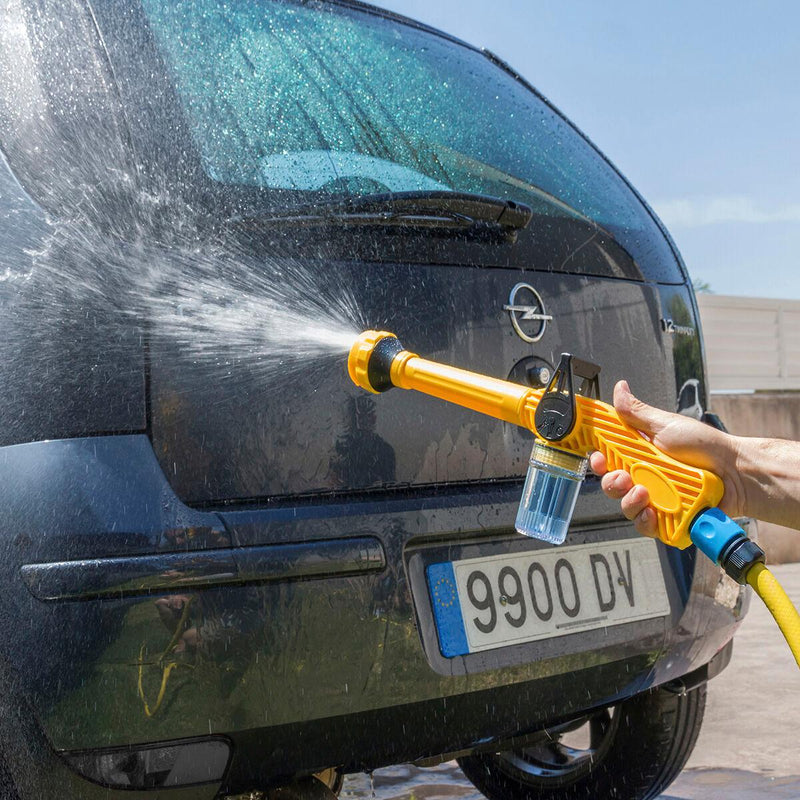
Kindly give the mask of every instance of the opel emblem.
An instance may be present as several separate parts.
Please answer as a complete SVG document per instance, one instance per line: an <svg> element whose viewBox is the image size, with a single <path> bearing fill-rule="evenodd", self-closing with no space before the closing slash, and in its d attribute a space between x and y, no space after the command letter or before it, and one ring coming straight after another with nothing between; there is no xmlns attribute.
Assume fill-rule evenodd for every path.
<svg viewBox="0 0 800 800"><path fill-rule="evenodd" d="M545 312L544 304L540 295L533 287L525 283L517 283L512 289L509 296L508 303L503 306L503 310L508 311L512 325L517 334L526 342L534 343L540 340L544 334L547 322L554 318Z"/></svg>

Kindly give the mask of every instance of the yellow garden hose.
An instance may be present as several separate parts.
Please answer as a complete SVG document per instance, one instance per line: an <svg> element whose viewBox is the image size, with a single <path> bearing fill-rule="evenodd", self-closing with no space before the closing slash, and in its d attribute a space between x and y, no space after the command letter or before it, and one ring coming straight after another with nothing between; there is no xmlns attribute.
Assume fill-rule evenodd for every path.
<svg viewBox="0 0 800 800"><path fill-rule="evenodd" d="M154 706L151 708L145 696L143 685L143 662L146 645L144 643L140 650L139 659L137 688L139 697L143 704L144 713L148 718L154 716L160 708L165 696L166 689L170 674L178 665L177 661L168 663L162 668L162 677L159 691Z"/></svg>
<svg viewBox="0 0 800 800"><path fill-rule="evenodd" d="M189 597L184 603L181 616L168 644L157 660L156 664L162 668L162 675L159 691L154 705L151 707L146 698L143 685L144 679L143 675L145 662L146 643L142 644L139 652L138 665L137 693L142 702L145 716L149 718L154 716L160 708L164 699L169 678L172 671L181 664L174 660L166 662L168 655L172 654L186 628L193 597ZM191 666L187 663L182 666Z"/></svg>
<svg viewBox="0 0 800 800"><path fill-rule="evenodd" d="M749 570L746 577L747 582L762 599L777 623L789 646L799 667L800 667L800 616L778 581L763 563L756 563Z"/></svg>

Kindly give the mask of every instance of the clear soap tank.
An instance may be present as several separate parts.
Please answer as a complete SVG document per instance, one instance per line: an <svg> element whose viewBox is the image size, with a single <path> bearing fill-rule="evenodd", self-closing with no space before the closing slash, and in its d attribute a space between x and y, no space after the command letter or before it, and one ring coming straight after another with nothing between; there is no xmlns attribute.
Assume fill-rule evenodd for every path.
<svg viewBox="0 0 800 800"><path fill-rule="evenodd" d="M585 458L536 442L531 453L528 470L514 527L519 533L559 545L565 541L577 498L586 472L588 462Z"/></svg>

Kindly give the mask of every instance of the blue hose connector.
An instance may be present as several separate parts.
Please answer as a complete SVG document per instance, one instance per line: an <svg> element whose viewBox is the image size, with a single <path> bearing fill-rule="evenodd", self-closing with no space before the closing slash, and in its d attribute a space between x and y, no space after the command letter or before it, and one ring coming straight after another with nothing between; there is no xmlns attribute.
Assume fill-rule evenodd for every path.
<svg viewBox="0 0 800 800"><path fill-rule="evenodd" d="M697 548L715 563L720 564L722 555L738 538L746 538L744 531L719 508L708 508L697 516L690 527L690 538Z"/></svg>
<svg viewBox="0 0 800 800"><path fill-rule="evenodd" d="M728 575L739 583L745 583L747 572L754 563L764 561L764 554L757 544L749 539L739 525L732 520L718 508L709 508L700 513L693 522L690 528L690 538L697 548L715 563L723 567Z"/></svg>

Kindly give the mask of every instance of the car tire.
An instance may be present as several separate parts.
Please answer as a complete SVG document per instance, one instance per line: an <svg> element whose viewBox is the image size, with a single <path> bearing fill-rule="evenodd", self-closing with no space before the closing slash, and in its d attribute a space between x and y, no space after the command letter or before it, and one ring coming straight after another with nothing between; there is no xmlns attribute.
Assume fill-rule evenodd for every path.
<svg viewBox="0 0 800 800"><path fill-rule="evenodd" d="M458 762L467 778L490 800L595 800L599 798L614 798L618 800L650 800L663 792L682 770L694 747L702 723L706 698L706 688L704 684L685 694L677 694L664 689L651 690L577 721L548 730L541 738L518 749L497 753L472 755L460 758ZM568 744L570 735L588 737L588 747L575 747Z"/></svg>

